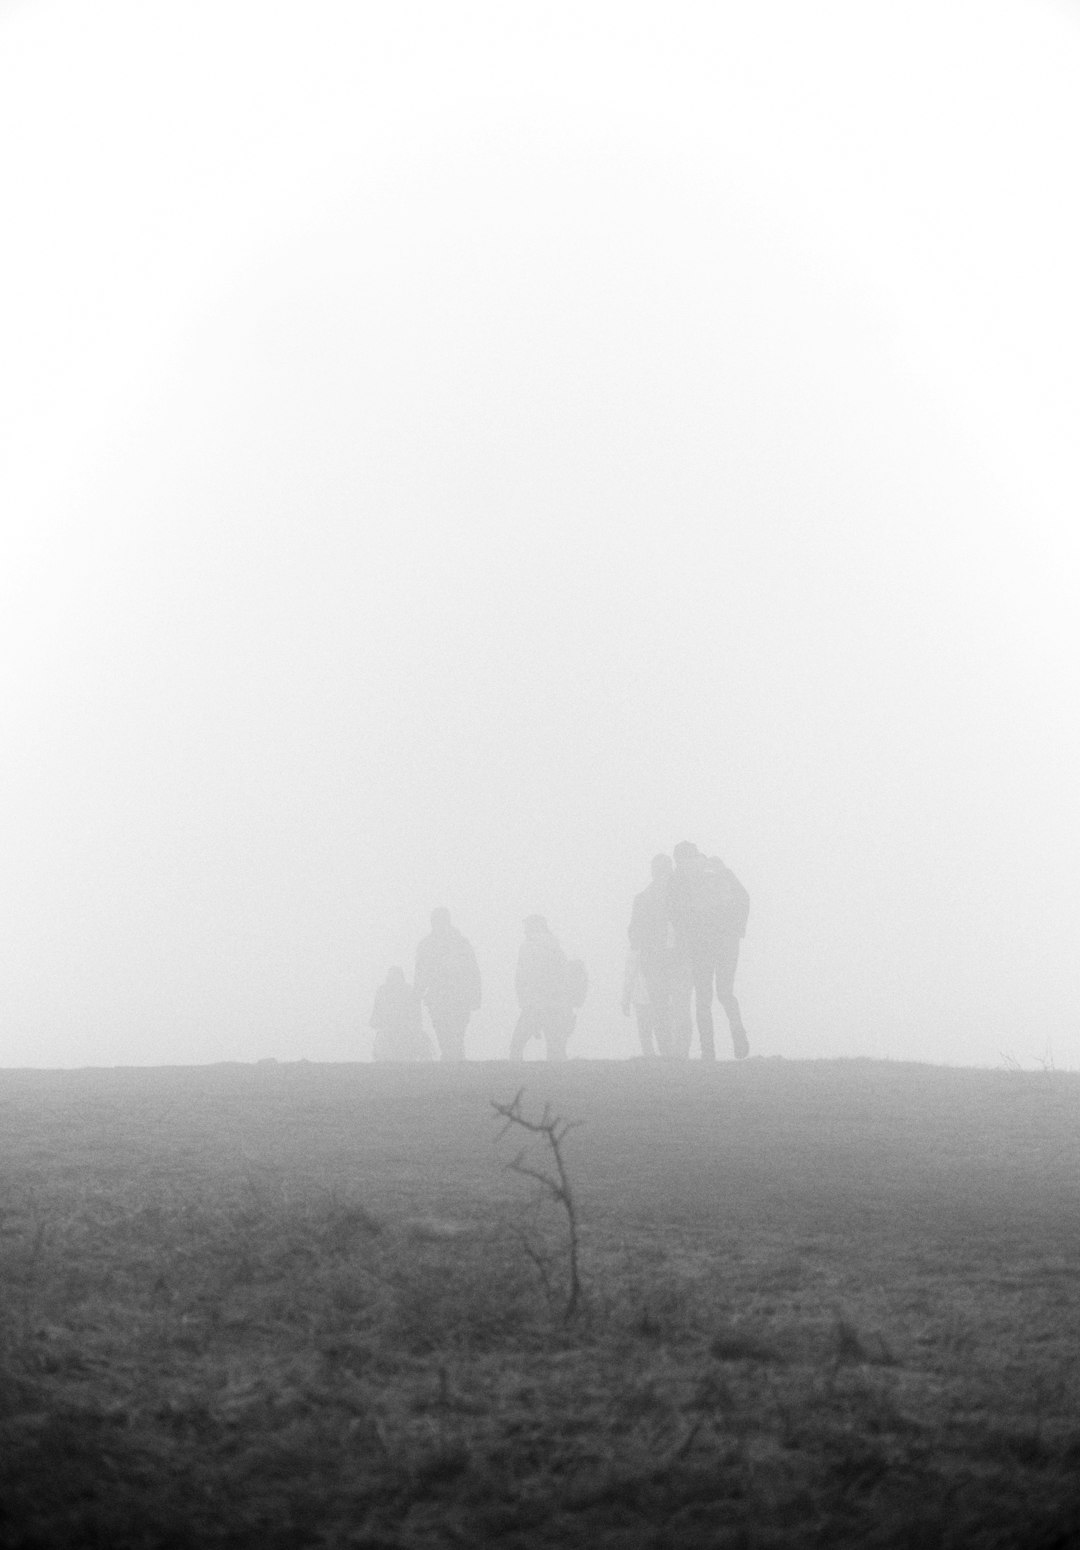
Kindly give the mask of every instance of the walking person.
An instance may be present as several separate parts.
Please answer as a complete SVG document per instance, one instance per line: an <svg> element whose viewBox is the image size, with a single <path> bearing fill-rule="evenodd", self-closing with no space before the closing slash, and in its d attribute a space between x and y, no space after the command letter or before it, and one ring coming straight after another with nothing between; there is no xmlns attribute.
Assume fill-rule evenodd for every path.
<svg viewBox="0 0 1080 1550"><path fill-rule="evenodd" d="M745 932L749 910L749 894L733 872L717 859L704 856L692 842L682 841L673 851L675 865L668 889L669 915L690 966L693 982L696 1018L703 1060L716 1059L712 1004L714 991L729 1021L735 1059L746 1058L750 1049L734 987L740 943Z"/></svg>
<svg viewBox="0 0 1080 1550"><path fill-rule="evenodd" d="M520 1014L512 1036L509 1059L522 1061L526 1044L534 1037L544 1037L548 1061L560 1061L566 1058L568 1040L575 1024L575 1003L584 999L584 989L575 986L574 980L584 975L583 965L575 964L573 973L566 955L542 915L530 915L523 923L525 935L518 954L515 982Z"/></svg>
<svg viewBox="0 0 1080 1550"><path fill-rule="evenodd" d="M452 923L449 910L441 906L431 912L431 932L418 944L413 988L428 1009L442 1061L463 1061L465 1036L470 1016L481 1006L481 979L475 953L469 941Z"/></svg>

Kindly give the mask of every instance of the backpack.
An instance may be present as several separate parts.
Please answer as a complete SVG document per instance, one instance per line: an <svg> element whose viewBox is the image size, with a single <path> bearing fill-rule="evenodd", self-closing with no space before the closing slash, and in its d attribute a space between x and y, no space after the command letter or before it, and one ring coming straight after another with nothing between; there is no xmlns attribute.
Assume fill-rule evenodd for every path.
<svg viewBox="0 0 1080 1550"><path fill-rule="evenodd" d="M571 1008L577 1010L583 1006L588 992L588 976L586 966L581 959L568 961L565 968L564 985L566 998Z"/></svg>

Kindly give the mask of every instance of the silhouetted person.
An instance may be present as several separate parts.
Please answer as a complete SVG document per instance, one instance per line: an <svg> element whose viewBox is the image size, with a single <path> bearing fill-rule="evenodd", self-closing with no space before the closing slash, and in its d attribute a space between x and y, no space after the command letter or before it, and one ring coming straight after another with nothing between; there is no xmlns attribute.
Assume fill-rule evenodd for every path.
<svg viewBox="0 0 1080 1550"><path fill-rule="evenodd" d="M634 898L628 936L646 994L644 999L634 1004L649 1006L650 1047L655 1038L656 1052L663 1056L689 1053L689 1022L690 970L684 947L675 929L669 910L669 891L673 870L672 859L665 854L657 854L651 864L652 881Z"/></svg>
<svg viewBox="0 0 1080 1550"><path fill-rule="evenodd" d="M481 1006L481 979L475 953L470 943L451 922L449 909L439 907L431 913L431 931L417 947L414 989L428 1009L443 1061L459 1061L464 1059L464 1041L469 1018Z"/></svg>
<svg viewBox="0 0 1080 1550"><path fill-rule="evenodd" d="M373 1043L373 1059L377 1061L418 1061L431 1059L430 1043L423 1027L421 1003L413 988L406 981L403 969L395 966L388 971L386 979L377 991L369 1025L376 1031Z"/></svg>
<svg viewBox="0 0 1080 1550"><path fill-rule="evenodd" d="M546 1042L548 1060L565 1060L568 1040L575 1023L574 992L567 957L542 916L532 914L524 922L525 938L519 950L515 982L520 1015L511 1040L510 1060L523 1059L525 1046L533 1037L542 1036Z"/></svg>
<svg viewBox="0 0 1080 1550"><path fill-rule="evenodd" d="M692 842L683 841L674 848L675 867L668 889L669 914L679 939L686 952L693 976L696 1016L703 1059L716 1059L712 1007L713 989L729 1020L735 1058L742 1059L749 1053L748 1040L733 987L741 938L745 932L749 909L749 895L732 871L717 859L705 857Z"/></svg>

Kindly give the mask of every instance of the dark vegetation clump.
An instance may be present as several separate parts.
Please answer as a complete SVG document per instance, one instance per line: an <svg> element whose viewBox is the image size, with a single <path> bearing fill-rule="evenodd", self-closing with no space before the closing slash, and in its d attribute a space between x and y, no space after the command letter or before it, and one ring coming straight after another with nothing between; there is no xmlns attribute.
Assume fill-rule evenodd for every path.
<svg viewBox="0 0 1080 1550"><path fill-rule="evenodd" d="M1077 1368L1080 1093L1063 1075L1042 1107L1000 1086L1000 1073L955 1074L845 1065L644 1073L637 1067L570 1067L491 1109L491 1071L216 1070L197 1073L8 1073L0 1077L0 1526L1 1550L87 1545L118 1550L456 1546L843 1547L1045 1550L1080 1542L1080 1373Z"/></svg>

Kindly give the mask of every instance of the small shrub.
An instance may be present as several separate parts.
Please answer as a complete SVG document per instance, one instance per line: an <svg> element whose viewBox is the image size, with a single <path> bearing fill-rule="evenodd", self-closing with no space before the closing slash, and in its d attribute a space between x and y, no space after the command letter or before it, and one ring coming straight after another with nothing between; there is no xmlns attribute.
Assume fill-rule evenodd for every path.
<svg viewBox="0 0 1080 1550"><path fill-rule="evenodd" d="M566 1263L566 1286L563 1321L569 1323L579 1308L583 1290L580 1271L580 1235L577 1205L565 1163L563 1144L576 1124L553 1114L546 1103L539 1121L528 1118L521 1107L525 1089L519 1089L514 1098L507 1104L491 1103L494 1110L505 1122L499 1134L500 1139L515 1127L529 1136L543 1138L551 1160L551 1172L528 1161L524 1147L508 1165L510 1170L535 1181L539 1187L537 1206L546 1199L552 1201L564 1214L567 1236ZM526 1228L520 1234L521 1246L537 1271L546 1295L550 1301L554 1286L554 1269L551 1255L533 1232Z"/></svg>

